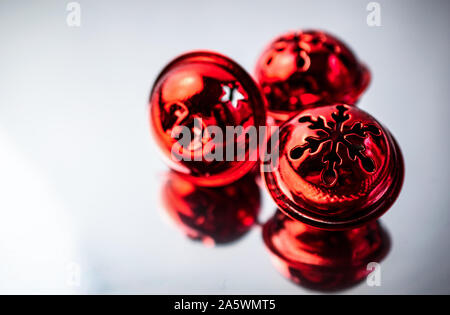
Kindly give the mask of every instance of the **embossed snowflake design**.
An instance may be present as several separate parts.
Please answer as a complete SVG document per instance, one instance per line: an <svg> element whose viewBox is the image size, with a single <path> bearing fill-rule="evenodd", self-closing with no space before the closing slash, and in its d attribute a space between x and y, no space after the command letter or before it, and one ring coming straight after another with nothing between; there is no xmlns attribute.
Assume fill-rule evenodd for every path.
<svg viewBox="0 0 450 315"><path fill-rule="evenodd" d="M308 136L303 145L294 147L290 152L289 155L292 160L296 160L301 158L305 151L309 149L311 154L318 152L319 148L323 151L326 143L331 142L331 149L325 153L322 159L324 166L321 175L323 183L328 186L332 186L337 182L338 178L337 167L342 164L342 157L338 151L338 144L342 144L346 147L348 154L348 158L353 161L359 160L361 168L370 173L375 172L376 168L375 164L372 159L363 153L366 149L364 145L354 143L347 137L352 136L357 136L362 138L366 138L370 135L377 136L381 136L381 130L376 126L372 124L365 124L360 122L356 122L351 126L347 126L346 123L351 117L346 113L349 109L342 105L338 105L335 112L331 114L333 121L325 121L322 117L314 118L310 116L302 116L299 120L300 123L309 123L309 128L313 130L317 130L317 137Z"/></svg>

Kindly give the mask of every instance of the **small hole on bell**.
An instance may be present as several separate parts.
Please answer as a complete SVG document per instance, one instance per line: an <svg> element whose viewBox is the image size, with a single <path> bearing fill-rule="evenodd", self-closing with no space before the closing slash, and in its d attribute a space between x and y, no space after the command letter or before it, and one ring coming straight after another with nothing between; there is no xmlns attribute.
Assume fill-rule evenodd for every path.
<svg viewBox="0 0 450 315"><path fill-rule="evenodd" d="M297 62L297 67L302 68L303 68L306 62L305 61L303 57L298 57Z"/></svg>
<svg viewBox="0 0 450 315"><path fill-rule="evenodd" d="M290 152L290 158L294 160L296 160L300 158L303 154L304 150L302 147L297 147L293 149Z"/></svg>

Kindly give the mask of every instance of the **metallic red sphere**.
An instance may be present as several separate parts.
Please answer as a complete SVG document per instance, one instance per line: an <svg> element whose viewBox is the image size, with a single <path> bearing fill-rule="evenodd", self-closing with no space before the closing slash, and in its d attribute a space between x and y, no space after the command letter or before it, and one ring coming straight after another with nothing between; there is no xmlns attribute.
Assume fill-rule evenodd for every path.
<svg viewBox="0 0 450 315"><path fill-rule="evenodd" d="M264 99L258 87L251 77L235 62L224 56L210 52L199 51L185 54L175 59L164 68L156 80L150 95L150 121L152 131L158 145L171 168L186 176L195 184L205 186L219 186L228 184L242 177L253 168L257 160L249 158L257 156L258 146L249 145L248 136L227 137L227 126L242 127L245 131L249 128L255 128L258 136L260 126L265 126L265 106ZM243 158L237 158L238 148L244 148ZM212 132L210 128L217 128L223 133L220 139L216 132ZM235 149L231 156L227 156L231 147ZM184 133L187 129L189 138ZM182 139L185 145L179 144Z"/></svg>
<svg viewBox="0 0 450 315"><path fill-rule="evenodd" d="M275 266L283 276L306 288L323 291L334 291L349 288L364 279L372 271L367 265L374 262L378 263L385 258L389 251L391 242L388 234L377 221L373 221L359 228L343 231L326 231L313 228L300 222L291 219L279 211L263 226L263 239L270 253Z"/></svg>
<svg viewBox="0 0 450 315"><path fill-rule="evenodd" d="M370 74L368 69L360 63L352 52L343 42L328 34L317 31L300 31L285 34L274 40L266 49L260 57L256 66L256 77L268 101L268 116L278 123L284 122L295 114L299 110L325 104L340 103L355 104L361 94L367 87L370 81Z"/></svg>
<svg viewBox="0 0 450 315"><path fill-rule="evenodd" d="M268 164L270 171L264 173L265 181L271 195L281 210L293 218L319 228L331 230L354 228L379 217L388 210L398 196L403 182L404 168L400 149L391 134L371 116L357 107L345 105L330 105L303 110L280 127L278 143L274 146L279 148L279 158L270 160Z"/></svg>
<svg viewBox="0 0 450 315"><path fill-rule="evenodd" d="M201 241L207 245L223 244L235 241L248 232L255 225L260 209L260 192L253 176L250 174L232 184L221 187L201 187L193 185L192 182L172 171L168 176L162 190L162 200L166 211L179 228L190 238Z"/></svg>

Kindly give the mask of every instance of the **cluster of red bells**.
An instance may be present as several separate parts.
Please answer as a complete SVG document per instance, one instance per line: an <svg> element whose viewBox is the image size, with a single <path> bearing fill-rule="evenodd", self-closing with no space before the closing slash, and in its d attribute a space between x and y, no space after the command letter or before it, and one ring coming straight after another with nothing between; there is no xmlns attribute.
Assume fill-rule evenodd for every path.
<svg viewBox="0 0 450 315"><path fill-rule="evenodd" d="M355 105L371 80L369 71L343 42L328 34L317 31L300 31L285 34L271 42L257 61L254 79L234 61L217 53L201 51L187 53L170 62L158 76L150 95L150 119L152 132L165 159L173 171L168 176L163 189L163 200L170 215L190 238L200 239L207 243L226 243L236 240L257 224L260 205L260 192L255 178L262 177L269 192L279 209L269 221L263 224L263 239L280 271L295 282L311 288L332 290L346 287L363 279L370 272L365 268L369 262L380 261L389 251L389 238L376 219L390 208L401 190L404 172L403 160L400 149L391 133L373 117ZM215 125L225 130L226 126L279 126L279 136L274 140L269 133L266 138L280 153L276 161L269 160L269 171L259 172L258 162L243 160L173 159L172 149L178 139L173 136L173 130L179 126L187 127L194 135L199 133L195 120L200 119L204 127ZM245 136L225 140L234 141L236 146L245 148L246 158L262 148L249 146ZM202 145L192 144L182 149L181 156L203 156ZM203 144L210 139L200 131L199 142Z"/></svg>

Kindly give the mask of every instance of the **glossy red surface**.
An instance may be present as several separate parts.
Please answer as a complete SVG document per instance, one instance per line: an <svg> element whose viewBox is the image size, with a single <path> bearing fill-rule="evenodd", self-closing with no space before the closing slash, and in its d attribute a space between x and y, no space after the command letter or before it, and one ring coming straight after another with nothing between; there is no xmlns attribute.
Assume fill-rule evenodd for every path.
<svg viewBox="0 0 450 315"><path fill-rule="evenodd" d="M234 183L223 187L200 187L171 171L168 175L162 190L162 199L165 209L178 228L190 238L201 241L207 245L223 244L233 242L240 238L255 225L260 209L260 192L253 176L248 175Z"/></svg>
<svg viewBox="0 0 450 315"><path fill-rule="evenodd" d="M173 169L187 177L197 185L208 186L219 186L231 183L248 173L255 165L255 160L251 161L250 156L257 156L258 147L249 146L246 137L237 137L230 140L226 137L226 126L241 126L246 129L252 126L260 127L265 125L265 103L259 89L253 80L238 64L226 57L215 53L199 51L185 54L177 58L164 68L154 84L150 97L150 117L151 129L157 143L169 165ZM174 160L171 154L172 147L178 140L172 136L172 130L178 126L187 126L193 135L189 146L179 149L181 161ZM245 161L240 160L236 157L230 161L225 161L217 159L210 161L204 156L221 148L223 152L231 145L230 141L234 142L235 147L245 147ZM210 126L217 126L223 131L223 142L211 141L216 137L204 131ZM196 126L194 120L202 119L202 127Z"/></svg>
<svg viewBox="0 0 450 315"><path fill-rule="evenodd" d="M268 101L268 116L278 123L284 122L294 115L296 111L306 108L315 107L322 104L340 103L355 104L360 96L367 87L370 81L370 72L364 65L359 62L353 53L343 42L328 34L318 31L299 31L285 34L274 40L264 51L257 62L255 74Z"/></svg>
<svg viewBox="0 0 450 315"><path fill-rule="evenodd" d="M278 147L280 155L278 161L271 161L272 171L264 173L265 181L271 195L281 210L295 219L319 228L331 230L354 228L377 218L389 209L399 194L403 181L404 169L401 151L391 134L371 116L359 108L346 105L331 105L304 110L280 127Z"/></svg>
<svg viewBox="0 0 450 315"><path fill-rule="evenodd" d="M371 262L379 262L388 254L390 247L390 239L387 233L377 221L373 221L359 228L343 231L327 231L314 228L288 217L278 210L277 213L263 226L263 236L265 244L271 254L274 265L280 273L297 284L311 289L325 291L334 291L349 288L364 279L372 271L366 267Z"/></svg>

